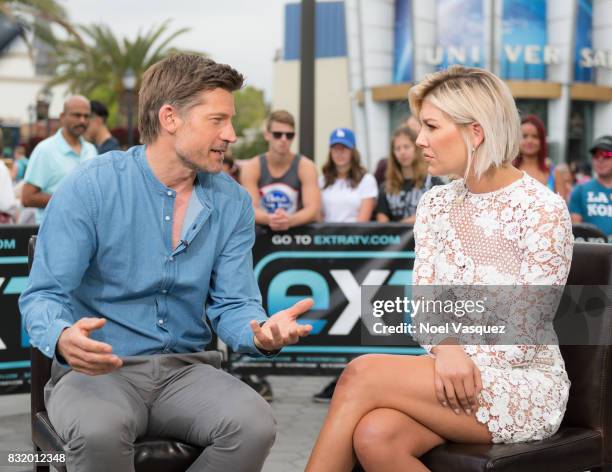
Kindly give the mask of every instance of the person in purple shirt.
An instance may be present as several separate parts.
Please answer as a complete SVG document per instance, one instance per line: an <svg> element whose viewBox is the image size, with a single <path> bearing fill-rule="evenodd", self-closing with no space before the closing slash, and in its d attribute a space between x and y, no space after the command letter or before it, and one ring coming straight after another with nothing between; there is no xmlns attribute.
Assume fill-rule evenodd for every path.
<svg viewBox="0 0 612 472"><path fill-rule="evenodd" d="M172 438L205 448L189 470L226 471L259 471L275 439L275 422L270 407L256 392L226 372L218 370L219 353L203 351L211 339L211 329L235 351L268 356L310 332L310 325L297 325L296 318L312 306L312 299L303 300L269 318L261 307L261 297L252 268L251 248L254 242L254 213L249 194L221 169L225 150L236 138L231 120L235 112L233 93L243 85L243 76L230 67L196 55L176 54L152 66L144 73L139 94L139 128L144 145L131 148L128 152L112 151L79 167L66 178L52 198L39 233L35 256L27 287L20 299L20 307L32 345L53 359L51 378L45 389L45 402L51 422L65 444L68 471L134 471L134 442L143 435Z"/></svg>

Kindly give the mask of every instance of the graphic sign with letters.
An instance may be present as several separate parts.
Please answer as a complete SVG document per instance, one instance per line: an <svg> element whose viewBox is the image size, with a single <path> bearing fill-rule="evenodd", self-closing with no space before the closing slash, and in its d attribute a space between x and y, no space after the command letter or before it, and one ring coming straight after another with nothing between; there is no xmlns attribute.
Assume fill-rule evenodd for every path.
<svg viewBox="0 0 612 472"><path fill-rule="evenodd" d="M29 338L23 326L18 306L18 300L19 296L26 286L28 271L28 243L31 236L37 233L38 226L0 225L0 312L2 316L0 332L0 394L19 393L30 392L30 367Z"/></svg>
<svg viewBox="0 0 612 472"><path fill-rule="evenodd" d="M414 256L414 242L411 228L404 225L356 224L303 226L287 233L264 232L258 235L254 249L254 269L261 292L264 307L270 315L292 305L301 298L310 297L314 299L314 308L299 320L313 326L313 332L296 345L286 347L275 359L260 359L234 354L230 358L233 371L245 373L326 373L337 372L356 356L372 352L404 354L419 354L423 352L419 346L393 347L361 346L361 286L411 285Z"/></svg>

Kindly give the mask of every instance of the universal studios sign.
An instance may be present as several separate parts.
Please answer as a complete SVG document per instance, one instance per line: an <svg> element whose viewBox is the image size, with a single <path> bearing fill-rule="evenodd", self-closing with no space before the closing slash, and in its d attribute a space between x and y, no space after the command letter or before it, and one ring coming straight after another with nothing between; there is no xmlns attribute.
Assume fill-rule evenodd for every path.
<svg viewBox="0 0 612 472"><path fill-rule="evenodd" d="M565 55L563 49L548 45L514 45L506 44L501 49L502 62L507 62L512 64L521 63L532 65L556 65L562 63L562 59ZM465 64L470 65L483 64L483 52L480 46L436 46L432 47L422 47L421 52L422 56L426 63L437 67L446 64ZM601 68L612 69L612 50L582 48L579 52L579 66L585 68Z"/></svg>
<svg viewBox="0 0 612 472"><path fill-rule="evenodd" d="M593 82L595 70L612 69L612 48L606 43L593 45L593 12L596 6L594 0L568 0L577 4L576 14L570 27L575 28L575 40L569 48L556 40L558 36L550 37L549 10L558 3L547 0L434 0L395 0L394 53L393 81L397 83L414 82L414 62L431 65L438 70L453 64L481 67L486 65L498 71L502 78L508 80L548 80L547 66L564 64L573 68L575 82ZM417 7L423 11L426 4L431 6L434 23L432 28L422 28L423 34L431 36L430 44L415 37L413 8ZM495 64L487 64L491 58Z"/></svg>

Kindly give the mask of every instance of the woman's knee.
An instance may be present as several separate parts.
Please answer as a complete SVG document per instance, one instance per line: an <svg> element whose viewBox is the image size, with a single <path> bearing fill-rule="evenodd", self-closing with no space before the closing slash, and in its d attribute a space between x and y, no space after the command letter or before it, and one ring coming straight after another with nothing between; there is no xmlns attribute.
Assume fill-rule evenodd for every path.
<svg viewBox="0 0 612 472"><path fill-rule="evenodd" d="M339 379L335 390L334 395L344 396L358 401L361 397L366 397L371 398L372 391L376 389L376 382L377 355L363 355L349 362Z"/></svg>
<svg viewBox="0 0 612 472"><path fill-rule="evenodd" d="M384 420L384 415L380 415L376 409L362 418L355 429L353 435L353 447L356 455L361 463L378 462L386 457L391 458L393 453L397 453L397 440L401 432L393 425Z"/></svg>

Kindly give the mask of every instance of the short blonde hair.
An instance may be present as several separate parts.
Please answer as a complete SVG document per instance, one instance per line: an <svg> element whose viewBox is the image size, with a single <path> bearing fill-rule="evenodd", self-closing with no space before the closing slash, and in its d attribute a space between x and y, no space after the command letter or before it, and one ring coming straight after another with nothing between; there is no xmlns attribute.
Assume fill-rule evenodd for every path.
<svg viewBox="0 0 612 472"><path fill-rule="evenodd" d="M276 110L271 113L267 119L266 128L269 132L271 130L271 126L273 122L281 123L290 126L295 130L295 120L292 114L285 110Z"/></svg>
<svg viewBox="0 0 612 472"><path fill-rule="evenodd" d="M428 100L450 118L462 131L468 152L468 161L466 177L472 165L477 178L494 166L498 167L505 163L510 163L519 154L520 130L520 118L514 99L507 85L495 75L483 69L453 65L447 69L428 75L418 84L410 89L409 96L411 110L418 116L424 101ZM473 149L466 128L470 123L478 123L483 129L484 141L477 149Z"/></svg>

